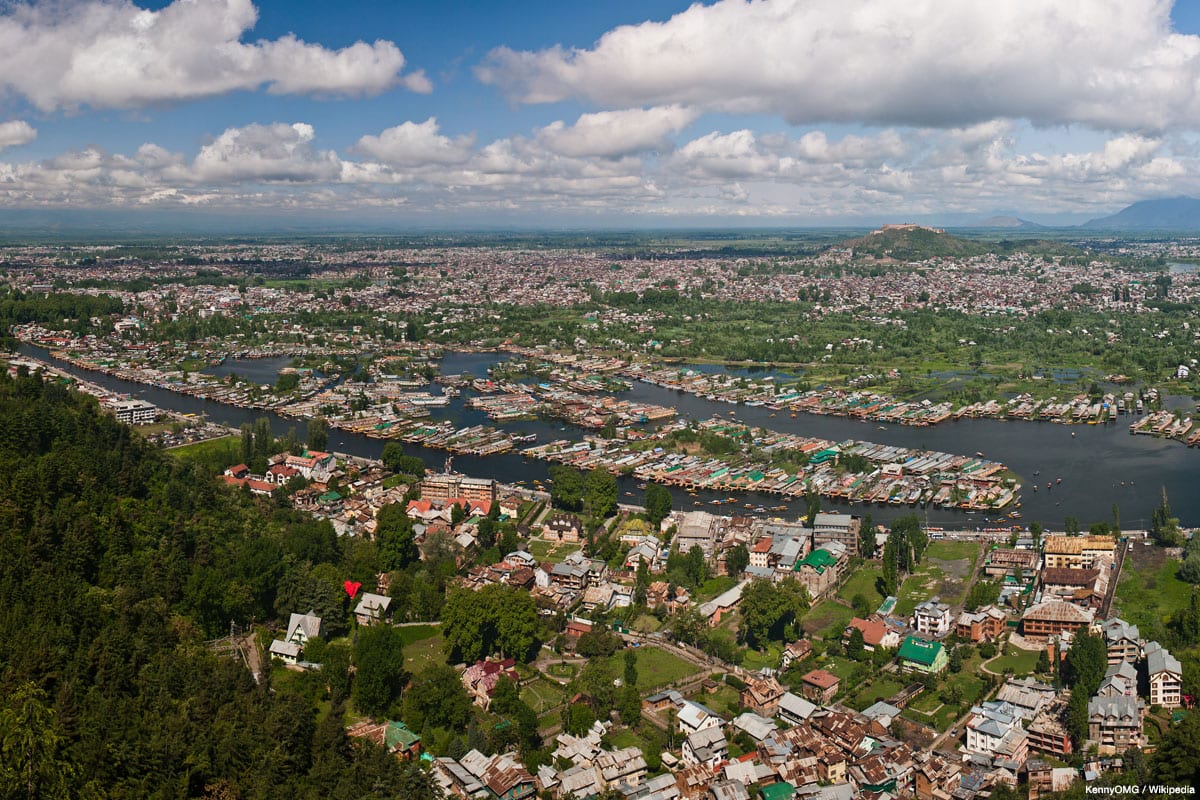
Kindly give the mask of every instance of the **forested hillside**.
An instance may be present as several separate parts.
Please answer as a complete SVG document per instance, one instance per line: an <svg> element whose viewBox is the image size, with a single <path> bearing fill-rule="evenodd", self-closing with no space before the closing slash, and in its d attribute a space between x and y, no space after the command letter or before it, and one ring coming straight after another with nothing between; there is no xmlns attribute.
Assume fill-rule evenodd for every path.
<svg viewBox="0 0 1200 800"><path fill-rule="evenodd" d="M320 716L312 699L256 682L241 662L213 655L203 642L227 631L230 622L275 619L277 602L332 601L326 587L334 577L355 574L331 529L283 509L267 510L247 495L220 488L210 475L155 451L98 410L96 402L37 378L0 375L0 798L421 798L435 796L423 773L344 735L345 691L335 686L329 711ZM277 598L280 587L295 597Z"/></svg>

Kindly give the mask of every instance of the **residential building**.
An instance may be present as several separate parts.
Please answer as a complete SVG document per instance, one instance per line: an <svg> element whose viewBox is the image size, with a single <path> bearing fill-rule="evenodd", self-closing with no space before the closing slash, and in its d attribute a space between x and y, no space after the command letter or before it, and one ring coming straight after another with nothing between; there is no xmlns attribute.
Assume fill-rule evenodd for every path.
<svg viewBox="0 0 1200 800"><path fill-rule="evenodd" d="M520 764L507 754L485 756L476 750L471 750L459 760L460 765L470 772L487 791L489 800L524 800L535 796L537 788L534 779Z"/></svg>
<svg viewBox="0 0 1200 800"><path fill-rule="evenodd" d="M877 648L892 649L899 646L900 640L899 633L876 615L872 615L866 619L856 617L852 618L843 634L843 641L848 641L851 631L855 629L861 631L863 638L864 650L873 651Z"/></svg>
<svg viewBox="0 0 1200 800"><path fill-rule="evenodd" d="M946 636L951 630L952 622L950 607L946 604L939 602L939 598L934 597L914 607L913 616L913 627L917 632L936 637Z"/></svg>
<svg viewBox="0 0 1200 800"><path fill-rule="evenodd" d="M780 699L778 714L780 718L792 725L797 725L806 721L818 710L818 706L804 698L786 691Z"/></svg>
<svg viewBox="0 0 1200 800"><path fill-rule="evenodd" d="M1131 697L1095 697L1088 702L1089 740L1095 744L1102 755L1123 752L1130 747L1139 747L1143 745L1142 712L1138 699Z"/></svg>
<svg viewBox="0 0 1200 800"><path fill-rule="evenodd" d="M811 655L813 648L810 640L802 639L785 645L781 657L781 663L780 670L785 671L789 669L794 662L801 661Z"/></svg>
<svg viewBox="0 0 1200 800"><path fill-rule="evenodd" d="M773 720L748 710L735 718L731 723L732 728L745 733L756 743L764 740L777 730L777 726Z"/></svg>
<svg viewBox="0 0 1200 800"><path fill-rule="evenodd" d="M1119 618L1112 618L1101 624L1101 632L1104 638L1107 652L1108 663L1112 665L1123 661L1131 663L1138 661L1141 656L1141 644L1140 631L1136 625L1132 625Z"/></svg>
<svg viewBox="0 0 1200 800"><path fill-rule="evenodd" d="M648 768L642 751L636 747L627 747L611 751L602 751L596 756L594 764L605 786L611 788L640 785L645 779Z"/></svg>
<svg viewBox="0 0 1200 800"><path fill-rule="evenodd" d="M983 755L993 759L1013 762L1020 764L1025 761L1028 747L1028 737L1021 724L1021 714L1019 709L1001 701L988 701L971 709L971 715L966 724L966 750L970 753Z"/></svg>
<svg viewBox="0 0 1200 800"><path fill-rule="evenodd" d="M995 639L1004 632L1007 618L1006 614L994 605L988 605L974 612L962 611L956 621L955 632L958 637L975 642Z"/></svg>
<svg viewBox="0 0 1200 800"><path fill-rule="evenodd" d="M515 669L515 659L509 658L502 660L481 660L470 666L462 673L461 680L468 694L472 696L473 702L486 710L490 704L490 699L499 681L506 677L516 683L521 679Z"/></svg>
<svg viewBox="0 0 1200 800"><path fill-rule="evenodd" d="M756 713L768 718L775 716L778 710L779 702L785 691L778 681L773 676L753 675L746 680L746 685L740 694L740 701L742 706Z"/></svg>
<svg viewBox="0 0 1200 800"><path fill-rule="evenodd" d="M740 604L743 591L750 581L746 578L733 587L712 600L700 605L699 610L712 626L718 625L723 618L730 613Z"/></svg>
<svg viewBox="0 0 1200 800"><path fill-rule="evenodd" d="M710 728L720 728L723 723L722 718L709 708L690 700L684 700L679 707L677 718L680 730L684 735Z"/></svg>
<svg viewBox="0 0 1200 800"><path fill-rule="evenodd" d="M1023 635L1032 638L1045 638L1065 632L1074 633L1080 629L1090 625L1094 617L1094 610L1057 600L1048 600L1036 604L1026 609L1022 616L1021 626Z"/></svg>
<svg viewBox="0 0 1200 800"><path fill-rule="evenodd" d="M837 542L831 542L813 550L795 565L794 574L806 588L813 601L826 597L835 589L841 572L842 559L839 558L838 552L841 548Z"/></svg>
<svg viewBox="0 0 1200 800"><path fill-rule="evenodd" d="M1146 645L1145 654L1149 686L1149 701L1152 706L1156 705L1168 708L1178 708L1182 702L1182 671L1180 662L1158 643L1153 641Z"/></svg>
<svg viewBox="0 0 1200 800"><path fill-rule="evenodd" d="M926 640L910 635L902 643L898 652L899 663L902 671L939 674L948 666L949 659L945 649L940 642Z"/></svg>
<svg viewBox="0 0 1200 800"><path fill-rule="evenodd" d="M1136 668L1130 662L1120 661L1108 666L1103 679L1097 691L1097 697L1137 697L1138 677Z"/></svg>
<svg viewBox="0 0 1200 800"><path fill-rule="evenodd" d="M564 512L556 512L544 523L543 528L542 538L559 542L568 542L572 543L579 542L582 536L582 524L576 515Z"/></svg>
<svg viewBox="0 0 1200 800"><path fill-rule="evenodd" d="M307 641L314 638L319 638L322 634L322 619L311 610L306 614L300 614L292 613L289 618L289 622L284 640L274 640L269 649L270 654L279 658L289 664L297 664L302 657L304 647Z"/></svg>
<svg viewBox="0 0 1200 800"><path fill-rule="evenodd" d="M1116 543L1114 538L1110 536L1086 535L1088 536L1047 536L1044 540L1044 567L1048 569L1060 568L1077 569L1091 569L1099 555L1113 556Z"/></svg>
<svg viewBox="0 0 1200 800"><path fill-rule="evenodd" d="M113 411L117 421L127 424L136 425L152 423L155 419L158 413L157 407L146 401L134 399L120 400L112 402L110 406Z"/></svg>
<svg viewBox="0 0 1200 800"><path fill-rule="evenodd" d="M802 685L801 689L803 696L812 701L823 705L830 704L840 688L840 679L835 675L823 669L815 669L801 677Z"/></svg>
<svg viewBox="0 0 1200 800"><path fill-rule="evenodd" d="M1100 582L1101 570L1094 568L1087 569L1049 568L1041 572L1041 596L1046 599L1057 599L1089 607L1099 608L1103 600L1103 594L1100 590Z"/></svg>
<svg viewBox="0 0 1200 800"><path fill-rule="evenodd" d="M714 769L721 761L727 760L729 756L728 745L723 731L719 726L703 728L690 733L685 737L681 750L681 756L683 763L690 765L704 765Z"/></svg>
<svg viewBox="0 0 1200 800"><path fill-rule="evenodd" d="M391 597L372 593L364 592L354 612L357 620L360 625L368 626L390 617Z"/></svg>
<svg viewBox="0 0 1200 800"><path fill-rule="evenodd" d="M844 545L847 554L852 557L859 554L859 537L861 522L859 518L850 515L834 513L819 512L813 518L813 538L814 548L830 542L838 542Z"/></svg>
<svg viewBox="0 0 1200 800"><path fill-rule="evenodd" d="M1057 700L1043 708L1033 719L1026 730L1029 748L1061 758L1065 758L1073 753L1073 745L1071 737L1064 724L1066 709L1066 701Z"/></svg>
<svg viewBox="0 0 1200 800"><path fill-rule="evenodd" d="M989 577L1004 576L1015 576L1019 572L1024 575L1031 575L1037 565L1038 557L1037 553L1031 550L1009 549L996 549L987 553L983 572Z"/></svg>
<svg viewBox="0 0 1200 800"><path fill-rule="evenodd" d="M673 541L676 548L682 553L686 553L693 547L700 547L706 558L711 558L715 551L716 544L722 531L723 520L705 511L692 511L679 514L676 534Z"/></svg>

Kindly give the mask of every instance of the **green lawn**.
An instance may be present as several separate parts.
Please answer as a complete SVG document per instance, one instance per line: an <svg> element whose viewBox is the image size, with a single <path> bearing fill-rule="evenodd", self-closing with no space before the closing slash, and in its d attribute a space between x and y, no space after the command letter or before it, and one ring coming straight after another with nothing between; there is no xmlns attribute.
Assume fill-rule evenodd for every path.
<svg viewBox="0 0 1200 800"><path fill-rule="evenodd" d="M631 628L636 631L646 633L651 633L657 631L662 627L662 623L655 617L649 614L642 614L633 621Z"/></svg>
<svg viewBox="0 0 1200 800"><path fill-rule="evenodd" d="M638 690L644 694L649 693L674 681L701 672L702 669L666 651L654 647L642 646L634 649L637 654ZM622 675L624 667L624 652L619 652L610 657L611 665L617 675Z"/></svg>
<svg viewBox="0 0 1200 800"><path fill-rule="evenodd" d="M563 688L543 679L536 679L522 686L520 693L521 699L529 705L536 713L540 714L562 703Z"/></svg>
<svg viewBox="0 0 1200 800"><path fill-rule="evenodd" d="M580 550L580 545L571 543L558 543L535 538L530 540L528 544L528 550L531 555L540 562L562 562L570 553Z"/></svg>
<svg viewBox="0 0 1200 800"><path fill-rule="evenodd" d="M737 583L731 576L718 576L706 580L698 589L695 599L698 602L703 602L714 598L731 588Z"/></svg>
<svg viewBox="0 0 1200 800"><path fill-rule="evenodd" d="M777 642L769 642L766 650L762 651L746 648L744 660L740 666L751 671L757 671L763 667L778 668L782 653L782 644Z"/></svg>
<svg viewBox="0 0 1200 800"><path fill-rule="evenodd" d="M173 448L169 452L181 459L206 464L218 464L223 463L228 466L238 462L241 456L241 446L240 437L231 435Z"/></svg>
<svg viewBox="0 0 1200 800"><path fill-rule="evenodd" d="M847 700L847 705L858 710L864 709L878 701L885 700L894 696L908 685L885 673L878 677L870 679Z"/></svg>
<svg viewBox="0 0 1200 800"><path fill-rule="evenodd" d="M1006 644L1004 654L987 663L987 668L996 673L1002 673L1009 668L1018 676L1034 673L1041 650L1023 650Z"/></svg>
<svg viewBox="0 0 1200 800"><path fill-rule="evenodd" d="M860 594L867 598L872 604L872 610L878 607L884 598L876 588L876 583L882 574L881 568L868 564L864 564L849 577L838 591L836 596L850 603L856 595Z"/></svg>
<svg viewBox="0 0 1200 800"><path fill-rule="evenodd" d="M978 560L984 545L978 542L966 541L938 540L930 543L925 552L925 558L934 558L944 560L971 559L973 565Z"/></svg>
<svg viewBox="0 0 1200 800"><path fill-rule="evenodd" d="M425 630L428 626L415 626L411 628L401 628L402 631L412 630L425 632L422 634L412 634L417 637L410 643L406 640L404 651L406 665L410 672L418 672L431 665L447 663L444 648L444 639L439 629Z"/></svg>
<svg viewBox="0 0 1200 800"><path fill-rule="evenodd" d="M577 665L567 662L551 663L546 667L546 672L552 676L559 678L569 679L574 677L577 671Z"/></svg>
<svg viewBox="0 0 1200 800"><path fill-rule="evenodd" d="M831 601L826 600L805 614L802 624L804 631L810 635L818 635L826 639L835 639L840 638L846 626L854 615L853 609Z"/></svg>
<svg viewBox="0 0 1200 800"><path fill-rule="evenodd" d="M692 698L719 713L729 718L735 717L740 704L740 692L731 686L723 685L714 694L706 694L702 693Z"/></svg>

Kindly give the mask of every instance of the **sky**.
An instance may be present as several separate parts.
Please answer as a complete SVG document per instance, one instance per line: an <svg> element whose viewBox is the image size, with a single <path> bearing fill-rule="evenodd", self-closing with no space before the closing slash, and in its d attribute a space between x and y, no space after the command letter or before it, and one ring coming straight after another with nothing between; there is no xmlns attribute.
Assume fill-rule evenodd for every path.
<svg viewBox="0 0 1200 800"><path fill-rule="evenodd" d="M1000 214L1063 225L1109 214L1136 200L1200 194L1200 0L725 0L692 4L662 0L521 1L347 0L139 0L0 0L0 212L166 214L434 228L483 226L544 227L817 226L884 221L938 221L966 224Z"/></svg>

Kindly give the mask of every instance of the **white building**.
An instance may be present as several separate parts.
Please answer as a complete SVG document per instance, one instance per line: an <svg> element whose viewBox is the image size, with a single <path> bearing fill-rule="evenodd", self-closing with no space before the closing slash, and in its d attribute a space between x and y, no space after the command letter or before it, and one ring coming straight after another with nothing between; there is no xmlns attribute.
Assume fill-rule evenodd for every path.
<svg viewBox="0 0 1200 800"><path fill-rule="evenodd" d="M1180 707L1182 701L1181 668L1180 662L1158 643L1153 641L1145 646L1146 665L1149 682L1149 704L1172 708Z"/></svg>
<svg viewBox="0 0 1200 800"><path fill-rule="evenodd" d="M939 598L934 597L914 607L913 616L913 626L916 631L936 637L946 636L951 630L952 622L950 607L946 604L939 602Z"/></svg>

